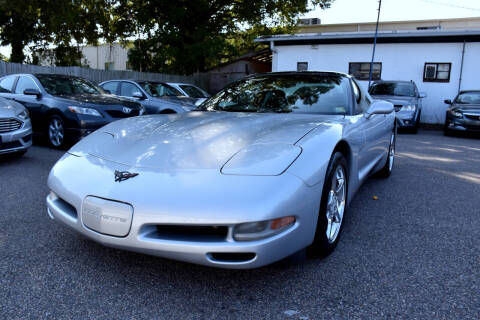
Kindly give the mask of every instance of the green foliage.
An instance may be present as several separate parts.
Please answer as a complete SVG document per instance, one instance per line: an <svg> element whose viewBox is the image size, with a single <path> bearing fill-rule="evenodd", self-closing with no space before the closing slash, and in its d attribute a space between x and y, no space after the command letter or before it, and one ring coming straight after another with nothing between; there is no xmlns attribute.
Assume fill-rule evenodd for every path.
<svg viewBox="0 0 480 320"><path fill-rule="evenodd" d="M184 0L173 1L151 0L136 1L128 0L120 0L114 11L115 21L120 26L124 37L134 37L138 39L129 56L129 62L136 70L189 74L200 71L204 71L210 67L261 46L253 43L253 39L260 34L281 33L291 31L299 16L311 10L309 5L317 5L323 8L329 7L333 0L261 0L198 0L194 1Z"/></svg>
<svg viewBox="0 0 480 320"><path fill-rule="evenodd" d="M44 53L47 47L58 47L56 56L66 63L71 59L67 53L72 51L73 43L96 43L101 36L108 40L112 39L110 24L110 10L114 2L107 0L18 0L0 0L0 45L11 45L12 49L10 60L14 62L25 62L24 48L28 45L32 45L34 51L43 49Z"/></svg>
<svg viewBox="0 0 480 320"><path fill-rule="evenodd" d="M252 42L254 38L262 34L288 33L292 31L299 16L307 12L315 5L324 8L329 7L333 0L143 0L0 0L0 45L10 45L12 49L11 62L25 62L24 48L29 47L33 52L34 62L38 62L39 56L46 57L58 65L79 65L81 58L77 47L82 44L97 44L99 40L109 43L119 40L125 43L135 39L129 55L129 64L137 70L187 74L202 71L252 50L261 49L263 45Z"/></svg>

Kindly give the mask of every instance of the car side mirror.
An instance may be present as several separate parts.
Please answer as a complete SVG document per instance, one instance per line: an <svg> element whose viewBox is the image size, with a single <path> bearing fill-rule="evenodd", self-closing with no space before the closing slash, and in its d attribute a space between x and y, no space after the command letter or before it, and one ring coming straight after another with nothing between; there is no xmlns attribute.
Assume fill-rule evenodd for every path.
<svg viewBox="0 0 480 320"><path fill-rule="evenodd" d="M25 95L33 95L37 97L38 98L40 98L42 94L41 93L39 90L35 89L31 88L33 89L25 89L23 93Z"/></svg>
<svg viewBox="0 0 480 320"><path fill-rule="evenodd" d="M368 120L372 115L377 114L389 114L395 111L392 103L384 101L374 101L368 109L365 115Z"/></svg>
<svg viewBox="0 0 480 320"><path fill-rule="evenodd" d="M426 98L427 96L428 95L424 92L420 92L419 94L419 98Z"/></svg>
<svg viewBox="0 0 480 320"><path fill-rule="evenodd" d="M111 94L111 91L107 89L103 89L104 92L108 94Z"/></svg>
<svg viewBox="0 0 480 320"><path fill-rule="evenodd" d="M134 92L132 95L132 97L136 98L137 99L141 100L145 99L145 97L141 92L137 91L138 92Z"/></svg>
<svg viewBox="0 0 480 320"><path fill-rule="evenodd" d="M450 99L446 99L445 101L444 99L444 103L450 105L452 105L453 104L451 100Z"/></svg>

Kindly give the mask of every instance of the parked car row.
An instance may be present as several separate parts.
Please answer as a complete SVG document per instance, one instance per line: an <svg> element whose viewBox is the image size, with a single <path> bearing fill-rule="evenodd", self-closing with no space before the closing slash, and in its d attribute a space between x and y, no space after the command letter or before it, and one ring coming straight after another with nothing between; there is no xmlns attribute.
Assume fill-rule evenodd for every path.
<svg viewBox="0 0 480 320"><path fill-rule="evenodd" d="M394 105L399 128L407 128L417 132L420 122L420 118L422 110L422 99L426 97L426 93L420 93L414 81L377 81L372 84L369 91L373 98L391 102ZM453 101L449 99L444 101L449 107L446 113L444 128L444 135L450 135L456 132L480 132L480 90L467 90L465 91L460 91Z"/></svg>
<svg viewBox="0 0 480 320"><path fill-rule="evenodd" d="M124 118L146 114L169 113L178 113L191 111L197 107L199 99L197 95L190 97L183 95L197 87L185 84L174 84L185 91L180 91L166 83L151 81L118 80L102 82L99 87L85 79L66 75L46 74L13 74L0 78L0 109L0 153L15 152L24 152L31 144L32 132L46 137L52 147L58 148L79 140L99 128L113 121Z"/></svg>

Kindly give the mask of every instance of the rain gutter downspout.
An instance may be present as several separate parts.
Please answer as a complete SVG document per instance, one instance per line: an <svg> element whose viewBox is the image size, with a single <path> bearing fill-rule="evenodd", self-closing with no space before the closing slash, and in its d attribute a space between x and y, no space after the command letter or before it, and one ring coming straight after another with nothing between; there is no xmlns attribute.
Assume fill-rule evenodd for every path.
<svg viewBox="0 0 480 320"><path fill-rule="evenodd" d="M466 41L464 40L463 44L462 55L461 64L459 80L458 92L460 92L461 88L463 72L464 60L465 53Z"/></svg>

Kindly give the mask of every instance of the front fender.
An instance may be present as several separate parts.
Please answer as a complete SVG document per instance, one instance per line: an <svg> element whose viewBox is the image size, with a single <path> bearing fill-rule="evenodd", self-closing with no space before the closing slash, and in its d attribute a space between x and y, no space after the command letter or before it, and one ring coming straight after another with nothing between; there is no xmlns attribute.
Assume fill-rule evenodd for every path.
<svg viewBox="0 0 480 320"><path fill-rule="evenodd" d="M287 171L303 180L308 186L314 186L320 183L323 184L330 159L335 148L342 139L342 135L343 129L342 125L333 123L328 123L318 127L313 130L296 144L298 146L302 148L302 153L295 162L291 165Z"/></svg>

